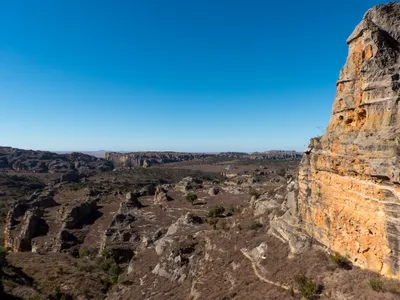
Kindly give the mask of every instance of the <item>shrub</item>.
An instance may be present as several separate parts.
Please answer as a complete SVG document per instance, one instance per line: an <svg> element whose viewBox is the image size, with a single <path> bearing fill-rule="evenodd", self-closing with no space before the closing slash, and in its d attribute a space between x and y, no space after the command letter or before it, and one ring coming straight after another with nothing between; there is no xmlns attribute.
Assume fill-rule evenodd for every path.
<svg viewBox="0 0 400 300"><path fill-rule="evenodd" d="M186 200L187 200L193 204L194 201L198 199L197 195L194 193L189 193L185 195Z"/></svg>
<svg viewBox="0 0 400 300"><path fill-rule="evenodd" d="M81 249L83 250L79 250L79 257L83 258L84 257L88 257L90 255L90 251L87 249Z"/></svg>
<svg viewBox="0 0 400 300"><path fill-rule="evenodd" d="M118 276L120 275L121 271L121 270L118 265L114 264L109 268L108 272L110 277L109 279L111 284L116 284L118 281Z"/></svg>
<svg viewBox="0 0 400 300"><path fill-rule="evenodd" d="M92 272L94 268L94 266L87 264L78 264L77 268L79 272Z"/></svg>
<svg viewBox="0 0 400 300"><path fill-rule="evenodd" d="M284 177L286 174L286 173L285 169L279 169L281 170L277 171L277 175Z"/></svg>
<svg viewBox="0 0 400 300"><path fill-rule="evenodd" d="M207 217L211 218L215 218L222 217L224 212L225 212L225 208L222 206L216 206L214 207L208 212Z"/></svg>
<svg viewBox="0 0 400 300"><path fill-rule="evenodd" d="M318 287L316 283L311 279L302 274L298 274L295 278L296 283L298 284L300 293L303 297L305 299L309 300L314 299L318 292Z"/></svg>
<svg viewBox="0 0 400 300"><path fill-rule="evenodd" d="M116 255L115 251L112 249L106 248L102 251L101 255L106 259L112 259L114 260Z"/></svg>
<svg viewBox="0 0 400 300"><path fill-rule="evenodd" d="M232 216L235 211L235 208L231 205L227 210L227 216Z"/></svg>
<svg viewBox="0 0 400 300"><path fill-rule="evenodd" d="M100 264L100 268L104 271L108 271L115 263L115 261L111 259L104 259Z"/></svg>
<svg viewBox="0 0 400 300"><path fill-rule="evenodd" d="M218 228L216 227L219 220L216 218L211 218L207 220L207 221L209 225L213 226L214 229Z"/></svg>
<svg viewBox="0 0 400 300"><path fill-rule="evenodd" d="M375 278L371 278L368 283L371 289L377 292L384 292L384 284L382 280L378 277L373 277Z"/></svg>
<svg viewBox="0 0 400 300"><path fill-rule="evenodd" d="M71 190L73 191L77 191L86 187L85 183L78 182L76 183L72 183L70 187Z"/></svg>
<svg viewBox="0 0 400 300"><path fill-rule="evenodd" d="M251 230L256 230L264 226L259 222L257 221L250 221L247 226L248 229Z"/></svg>
<svg viewBox="0 0 400 300"><path fill-rule="evenodd" d="M331 262L332 263L337 266L344 269L351 269L351 267L350 263L346 258L342 256L338 253L332 253L334 254L330 254L329 258Z"/></svg>

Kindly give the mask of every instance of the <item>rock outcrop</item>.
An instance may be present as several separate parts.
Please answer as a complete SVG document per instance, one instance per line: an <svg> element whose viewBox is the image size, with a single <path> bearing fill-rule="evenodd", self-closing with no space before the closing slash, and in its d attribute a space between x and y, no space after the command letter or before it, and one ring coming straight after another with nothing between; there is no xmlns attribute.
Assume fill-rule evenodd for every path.
<svg viewBox="0 0 400 300"><path fill-rule="evenodd" d="M132 258L134 249L140 245L142 237L137 227L135 229L134 223L140 215L138 211L142 206L138 198L140 194L130 192L126 194L126 199L121 203L119 208L110 225L103 235L100 247L100 254L110 250L119 262L124 262L128 261Z"/></svg>
<svg viewBox="0 0 400 300"><path fill-rule="evenodd" d="M330 121L325 133L322 137L313 139L302 160L299 172L299 186L298 203L299 213L306 230L313 238L337 252L348 257L354 264L389 276L400 277L400 109L399 105L400 95L400 2L394 2L377 6L367 12L347 41L349 48L348 58L337 82L337 92Z"/></svg>
<svg viewBox="0 0 400 300"><path fill-rule="evenodd" d="M152 165L167 163L177 162L190 160L198 158L206 158L212 156L211 154L191 153L167 152L136 152L126 153L108 152L105 156L107 160L112 161L116 167L124 168L139 167L148 167Z"/></svg>
<svg viewBox="0 0 400 300"><path fill-rule="evenodd" d="M13 252L31 251L32 244L31 243L32 239L35 235L39 224L42 213L39 209L35 208L26 211L19 225L19 230L16 236L9 235L5 243L6 247L10 248Z"/></svg>
<svg viewBox="0 0 400 300"><path fill-rule="evenodd" d="M79 229L86 224L92 223L98 216L98 199L89 197L82 202L81 199L77 199L75 204L68 206L62 206L58 211L58 217L61 221L61 227L55 239L54 243L53 252L59 252L71 248L79 244L79 240L74 233L74 229Z"/></svg>
<svg viewBox="0 0 400 300"><path fill-rule="evenodd" d="M54 195L54 190L45 190L43 191L34 193L26 199L21 199L13 204L6 217L4 236L4 244L6 248L10 248L14 252L32 251L32 238L40 234L43 211L46 208L57 205L53 197Z"/></svg>
<svg viewBox="0 0 400 300"><path fill-rule="evenodd" d="M113 169L113 164L109 161L89 155L75 152L68 154L59 154L45 151L25 150L8 147L0 147L0 169L11 169L17 171L27 171L37 173L56 173L73 172L75 171L83 175L89 175L95 172L109 171Z"/></svg>
<svg viewBox="0 0 400 300"><path fill-rule="evenodd" d="M198 159L215 159L219 160L240 159L263 160L299 160L301 157L301 153L293 151L266 151L266 152L247 154L249 153L231 152L225 152L213 154L205 153L191 153L169 152L134 152L128 153L108 152L104 155L107 160L112 161L115 166L119 168L127 168L142 167L146 168L155 165L187 161Z"/></svg>

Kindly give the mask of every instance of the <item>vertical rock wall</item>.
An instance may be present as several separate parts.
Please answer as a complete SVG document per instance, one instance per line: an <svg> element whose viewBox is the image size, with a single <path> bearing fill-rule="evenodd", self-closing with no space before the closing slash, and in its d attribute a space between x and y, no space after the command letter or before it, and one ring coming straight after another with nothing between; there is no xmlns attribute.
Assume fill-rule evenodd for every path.
<svg viewBox="0 0 400 300"><path fill-rule="evenodd" d="M320 242L332 249L350 258L356 265L395 277L400 277L400 111L399 107L400 93L400 2L395 2L375 7L368 11L361 22L348 39L349 51L348 57L337 82L337 93L333 106L331 119L324 135L319 138L312 139L310 146L303 158L299 172L299 189L298 202L300 216L307 232Z"/></svg>

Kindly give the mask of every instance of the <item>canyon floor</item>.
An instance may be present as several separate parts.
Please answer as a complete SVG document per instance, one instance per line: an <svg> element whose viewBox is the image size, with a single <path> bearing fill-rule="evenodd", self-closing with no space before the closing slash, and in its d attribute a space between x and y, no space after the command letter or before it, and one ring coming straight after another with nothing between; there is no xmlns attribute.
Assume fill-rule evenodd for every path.
<svg viewBox="0 0 400 300"><path fill-rule="evenodd" d="M38 173L2 169L0 176L1 239L9 248L3 262L2 279L3 299L302 299L400 299L400 283L354 267L343 258L329 253L318 243L311 241L308 250L293 256L288 244L271 231L270 222L286 214L287 188L297 171L299 161L285 160L212 159L208 158L160 165L148 168L122 169L95 173L72 181L59 181L60 173ZM8 209L14 207L12 218Z"/></svg>

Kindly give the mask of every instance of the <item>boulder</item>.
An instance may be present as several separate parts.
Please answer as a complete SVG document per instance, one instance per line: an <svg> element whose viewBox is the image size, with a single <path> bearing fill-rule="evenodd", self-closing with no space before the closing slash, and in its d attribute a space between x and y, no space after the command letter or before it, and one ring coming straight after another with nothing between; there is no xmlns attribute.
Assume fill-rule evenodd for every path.
<svg viewBox="0 0 400 300"><path fill-rule="evenodd" d="M214 196L218 194L220 191L221 190L217 187L213 187L209 189L208 193L210 196Z"/></svg>
<svg viewBox="0 0 400 300"><path fill-rule="evenodd" d="M154 202L159 203L169 201L172 199L167 195L167 190L166 190L161 186L157 186L155 193L154 200Z"/></svg>

